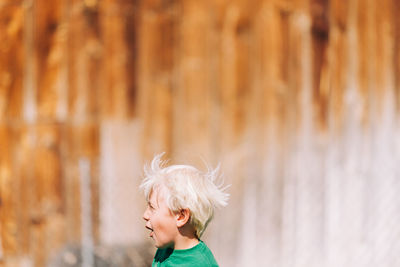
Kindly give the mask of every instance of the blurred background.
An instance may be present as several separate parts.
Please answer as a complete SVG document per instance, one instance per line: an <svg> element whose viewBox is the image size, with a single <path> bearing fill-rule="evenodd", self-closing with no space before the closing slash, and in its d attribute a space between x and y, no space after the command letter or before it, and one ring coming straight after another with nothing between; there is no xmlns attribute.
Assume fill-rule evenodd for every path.
<svg viewBox="0 0 400 267"><path fill-rule="evenodd" d="M394 267L400 266L400 18L400 2L395 0L49 0L0 0L0 266L10 267L65 266L148 266L155 251L141 217L146 205L139 188L143 165L156 154L165 151L170 163L192 164L205 170L204 160L214 167L220 163L231 198L228 206L218 211L203 238L222 267L272 266L277 267Z"/></svg>

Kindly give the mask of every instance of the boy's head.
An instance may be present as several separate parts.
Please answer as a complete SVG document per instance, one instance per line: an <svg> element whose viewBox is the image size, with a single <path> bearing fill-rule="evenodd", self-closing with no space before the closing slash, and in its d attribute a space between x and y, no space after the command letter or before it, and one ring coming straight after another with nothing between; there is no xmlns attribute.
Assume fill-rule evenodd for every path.
<svg viewBox="0 0 400 267"><path fill-rule="evenodd" d="M199 239L213 216L215 208L225 206L229 195L223 192L224 189L214 183L218 175L218 169L202 172L192 166L186 165L173 165L165 168L161 159L162 153L153 159L150 166L145 168L145 177L140 187L144 192L148 205L143 217L146 221L146 227L152 231L150 235L155 241L155 245L160 248L168 247L174 244L177 237L184 235L191 234Z"/></svg>

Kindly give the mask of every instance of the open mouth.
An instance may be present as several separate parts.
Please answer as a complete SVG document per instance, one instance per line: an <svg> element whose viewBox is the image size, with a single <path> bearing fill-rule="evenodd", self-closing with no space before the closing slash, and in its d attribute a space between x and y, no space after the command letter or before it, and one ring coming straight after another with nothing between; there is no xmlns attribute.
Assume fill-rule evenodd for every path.
<svg viewBox="0 0 400 267"><path fill-rule="evenodd" d="M145 226L147 229L151 231L150 233L150 237L152 237L154 231L153 230L153 229L147 226Z"/></svg>

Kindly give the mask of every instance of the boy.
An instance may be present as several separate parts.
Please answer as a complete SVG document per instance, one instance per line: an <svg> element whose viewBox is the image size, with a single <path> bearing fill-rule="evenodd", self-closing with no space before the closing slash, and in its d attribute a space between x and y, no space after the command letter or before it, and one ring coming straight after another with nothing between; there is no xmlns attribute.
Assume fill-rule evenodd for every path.
<svg viewBox="0 0 400 267"><path fill-rule="evenodd" d="M161 159L162 153L153 159L150 166L145 168L145 177L140 187L144 192L148 206L142 217L146 222L145 227L150 230L150 237L154 240L157 251L153 260L152 266L178 267L217 267L218 265L213 255L207 246L199 239L213 216L215 208L226 206L229 194L223 192L225 188L215 185L214 181L218 176L218 169L204 173L189 165L173 165L165 168Z"/></svg>

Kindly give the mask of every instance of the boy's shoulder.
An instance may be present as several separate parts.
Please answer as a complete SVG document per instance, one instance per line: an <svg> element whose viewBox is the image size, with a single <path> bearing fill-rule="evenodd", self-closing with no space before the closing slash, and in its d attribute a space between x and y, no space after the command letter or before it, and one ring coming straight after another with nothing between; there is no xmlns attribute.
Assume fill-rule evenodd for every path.
<svg viewBox="0 0 400 267"><path fill-rule="evenodd" d="M212 253L208 247L200 240L199 244L192 248L184 250L158 249L153 261L153 266L166 267L173 267L177 266L182 267L219 267Z"/></svg>

